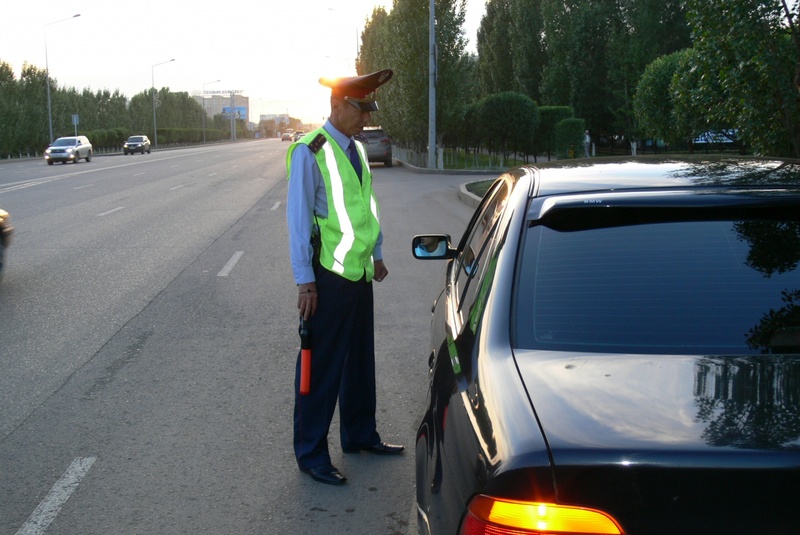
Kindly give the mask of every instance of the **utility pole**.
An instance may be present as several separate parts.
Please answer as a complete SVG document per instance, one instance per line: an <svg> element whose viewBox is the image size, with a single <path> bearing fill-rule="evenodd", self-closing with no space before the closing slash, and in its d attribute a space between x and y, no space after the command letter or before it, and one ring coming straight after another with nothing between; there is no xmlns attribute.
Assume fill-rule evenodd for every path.
<svg viewBox="0 0 800 535"><path fill-rule="evenodd" d="M231 140L236 142L236 132L235 113L234 98L235 92L231 90L230 97L230 113L231 135Z"/></svg>
<svg viewBox="0 0 800 535"><path fill-rule="evenodd" d="M435 0L430 0L429 17L429 120L428 143L428 168L434 170L437 166L436 127L436 49L435 26Z"/></svg>

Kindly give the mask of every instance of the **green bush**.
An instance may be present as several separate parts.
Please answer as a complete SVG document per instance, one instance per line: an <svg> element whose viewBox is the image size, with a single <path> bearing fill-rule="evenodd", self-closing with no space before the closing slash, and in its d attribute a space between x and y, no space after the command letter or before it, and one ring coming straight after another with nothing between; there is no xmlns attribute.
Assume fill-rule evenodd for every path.
<svg viewBox="0 0 800 535"><path fill-rule="evenodd" d="M573 158L583 154L583 138L586 128L584 119L574 118L562 119L557 123L555 128L556 146L557 155L560 159Z"/></svg>
<svg viewBox="0 0 800 535"><path fill-rule="evenodd" d="M539 141L539 149L547 154L549 160L553 153L558 153L556 146L556 126L561 120L574 118L574 111L572 107L566 106L541 106L539 109L541 121L537 134L537 138Z"/></svg>

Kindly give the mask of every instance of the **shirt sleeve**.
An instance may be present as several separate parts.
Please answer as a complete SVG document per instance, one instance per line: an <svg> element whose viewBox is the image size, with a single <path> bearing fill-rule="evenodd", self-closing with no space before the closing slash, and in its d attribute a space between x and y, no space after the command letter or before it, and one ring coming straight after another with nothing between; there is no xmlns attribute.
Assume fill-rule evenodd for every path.
<svg viewBox="0 0 800 535"><path fill-rule="evenodd" d="M383 260L382 249L383 238L382 229L379 233L373 252L373 261Z"/></svg>
<svg viewBox="0 0 800 535"><path fill-rule="evenodd" d="M289 238L290 258L294 277L296 284L303 284L316 281L312 264L313 248L310 241L314 219L315 207L318 201L321 178L320 172L313 154L306 144L298 144L293 151L289 179L286 211ZM327 201L323 187L322 200L325 204L323 213L317 210L320 216L327 216Z"/></svg>

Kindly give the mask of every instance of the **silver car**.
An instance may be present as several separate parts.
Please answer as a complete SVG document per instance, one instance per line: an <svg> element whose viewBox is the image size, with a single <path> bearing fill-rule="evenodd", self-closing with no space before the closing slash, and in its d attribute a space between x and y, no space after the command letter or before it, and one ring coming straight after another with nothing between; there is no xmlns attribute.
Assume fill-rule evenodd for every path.
<svg viewBox="0 0 800 535"><path fill-rule="evenodd" d="M365 142L365 146L369 162L382 162L385 167L392 167L392 144L391 139L382 128L367 128L362 131L361 135Z"/></svg>
<svg viewBox="0 0 800 535"><path fill-rule="evenodd" d="M75 164L82 158L90 163L94 149L86 136L71 136L56 139L45 151L45 159L49 166L58 161L65 163L71 161Z"/></svg>

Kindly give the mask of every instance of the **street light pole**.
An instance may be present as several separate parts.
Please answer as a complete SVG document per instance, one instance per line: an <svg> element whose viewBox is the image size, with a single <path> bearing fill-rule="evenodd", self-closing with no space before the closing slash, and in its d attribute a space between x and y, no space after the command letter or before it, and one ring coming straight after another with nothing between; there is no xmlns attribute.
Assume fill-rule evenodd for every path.
<svg viewBox="0 0 800 535"><path fill-rule="evenodd" d="M154 134L154 143L156 150L158 147L158 137L157 133L156 112L156 98L154 80L154 67L175 61L175 58L159 63L155 64L151 66L151 79L152 101L153 112Z"/></svg>
<svg viewBox="0 0 800 535"><path fill-rule="evenodd" d="M52 117L51 96L48 55L47 48L47 26L75 18L80 17L80 14L76 14L71 17L58 20L44 25L45 41L46 73L47 100L48 112L49 136L49 143L52 143L54 138L53 133Z"/></svg>
<svg viewBox="0 0 800 535"><path fill-rule="evenodd" d="M206 144L206 119L205 96L205 86L211 84L220 82L220 80L217 80L208 82L202 84L203 89L202 93L203 111L203 143Z"/></svg>

